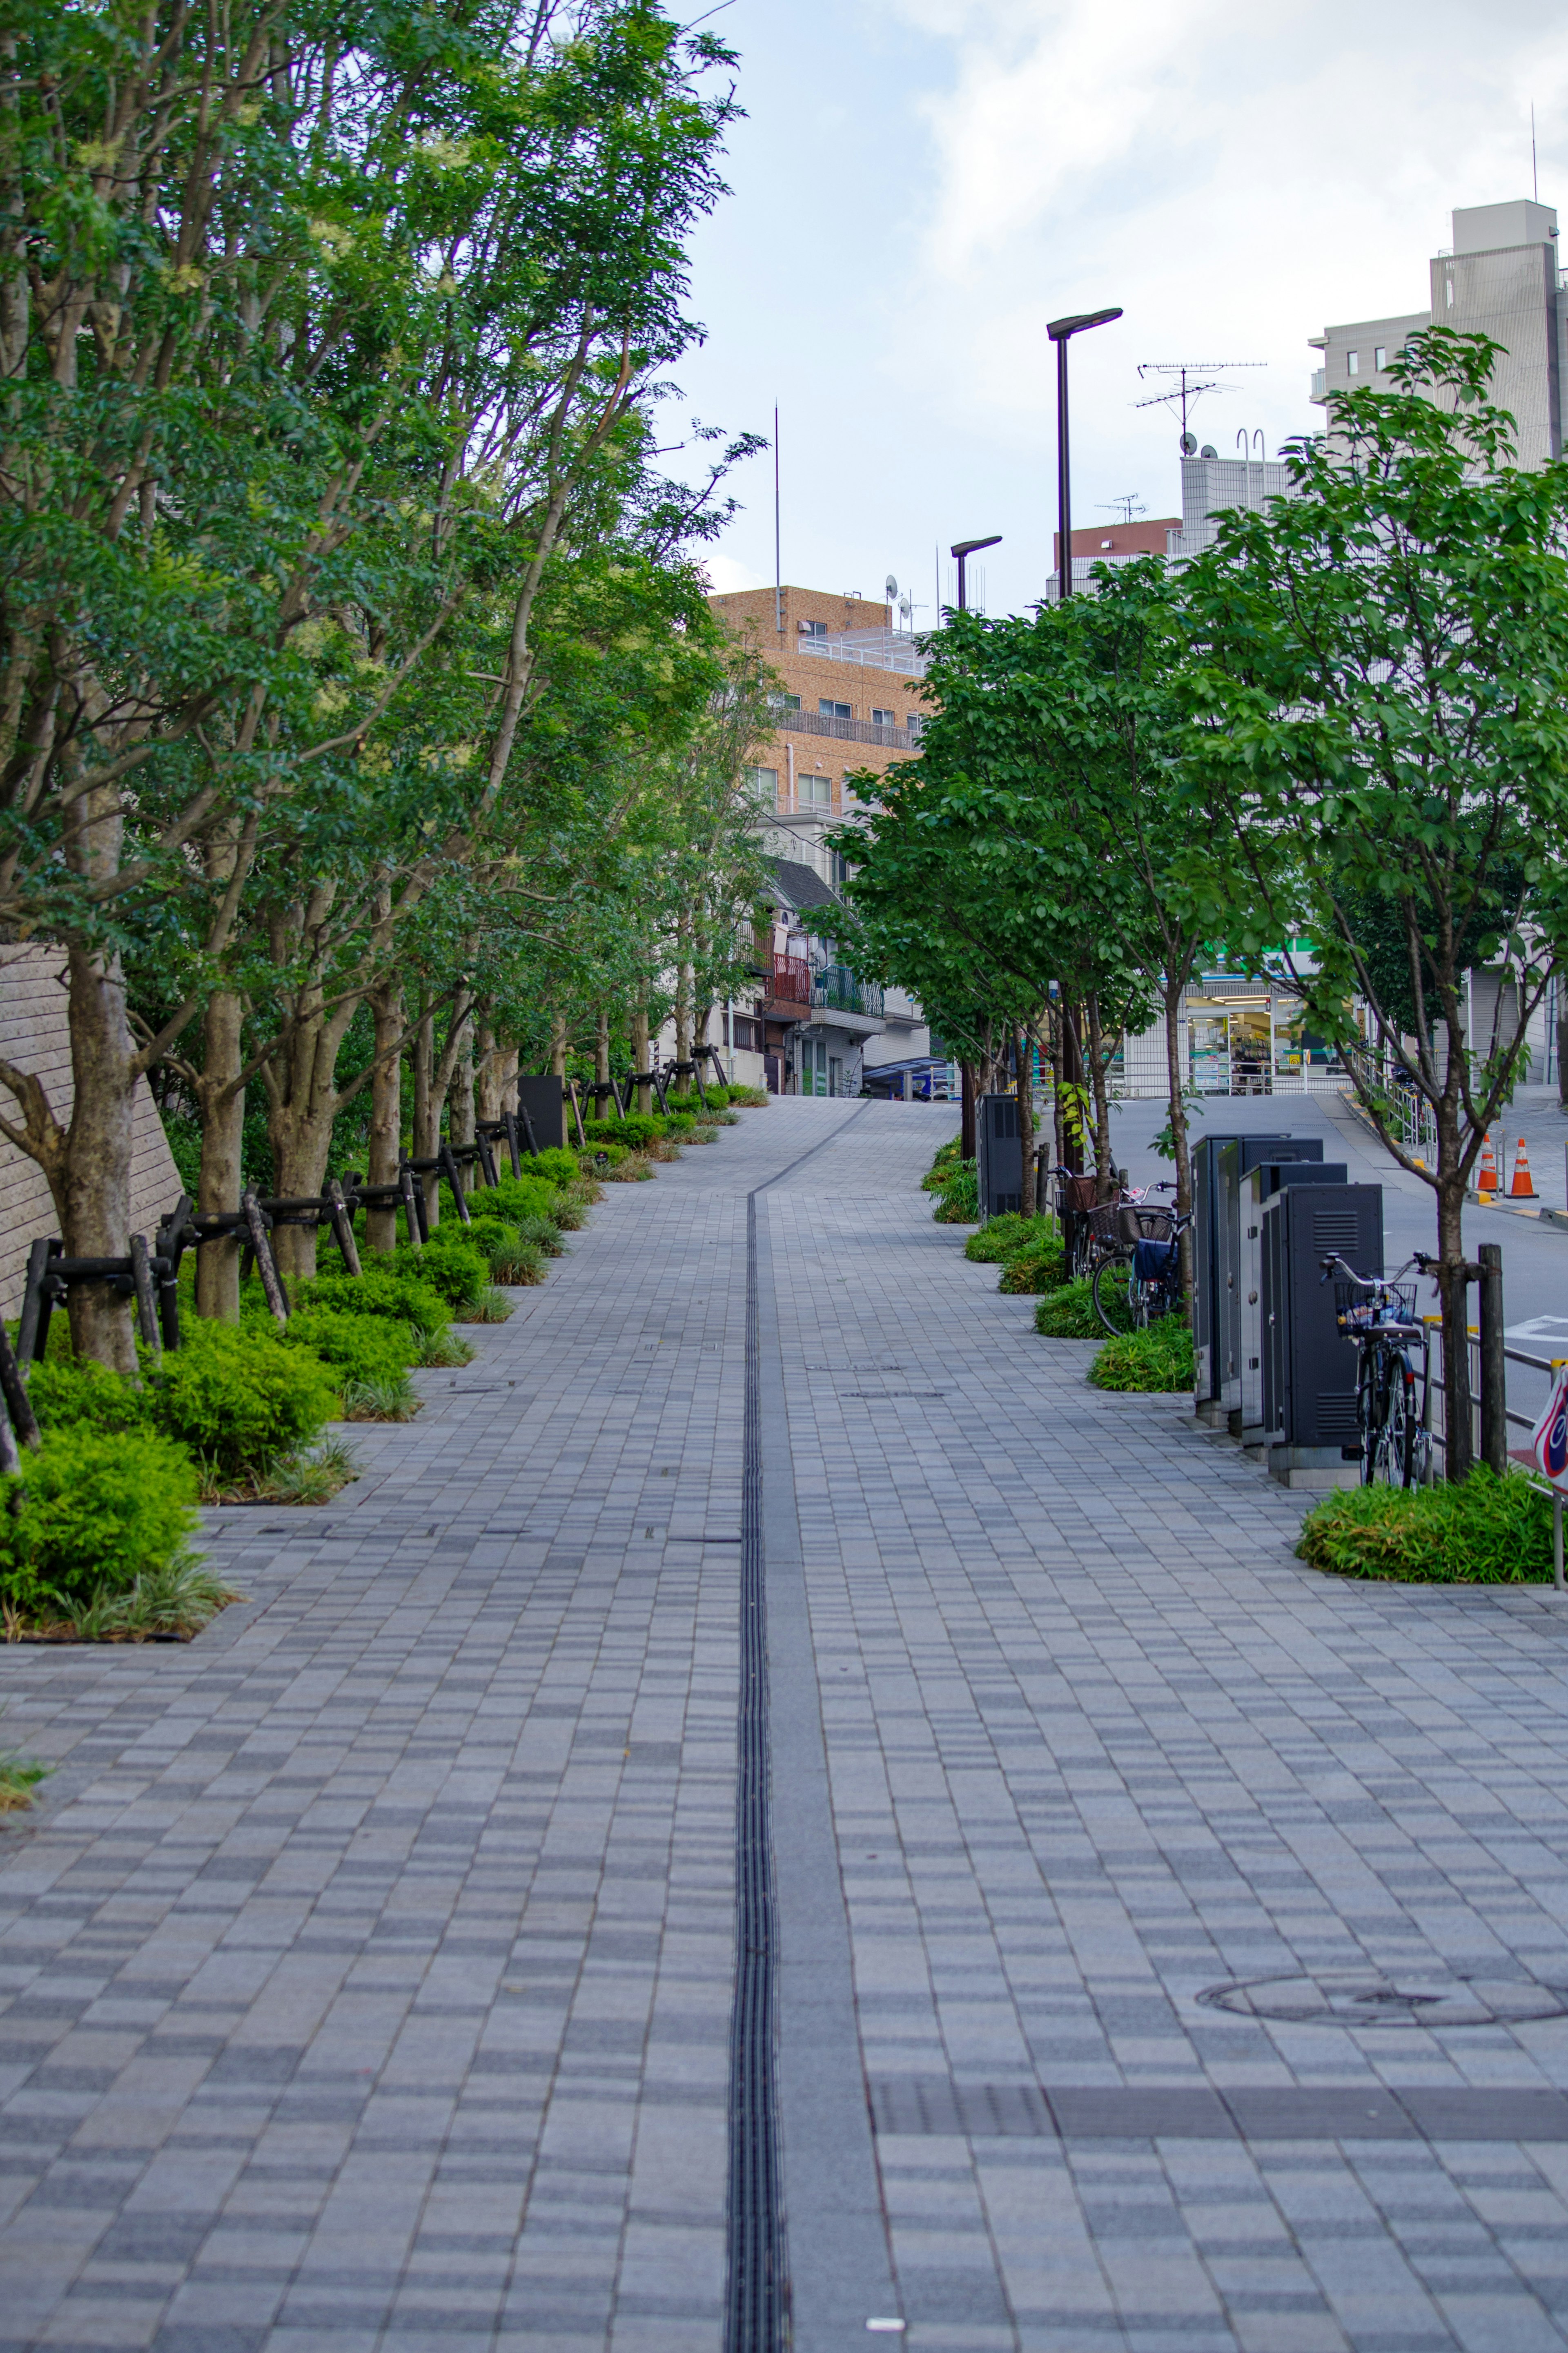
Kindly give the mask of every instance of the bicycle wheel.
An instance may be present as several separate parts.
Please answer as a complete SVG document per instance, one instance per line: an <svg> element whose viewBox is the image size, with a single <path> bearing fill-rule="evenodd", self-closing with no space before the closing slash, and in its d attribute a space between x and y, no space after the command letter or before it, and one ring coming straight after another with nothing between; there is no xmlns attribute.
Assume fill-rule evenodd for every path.
<svg viewBox="0 0 1568 2353"><path fill-rule="evenodd" d="M1382 1381L1384 1409L1373 1444L1369 1483L1405 1487L1412 1484L1415 1463L1415 1443L1416 1431L1414 1375L1404 1356L1385 1356Z"/></svg>
<svg viewBox="0 0 1568 2353"><path fill-rule="evenodd" d="M1385 1399L1379 1376L1379 1356L1376 1348L1369 1344L1362 1345L1357 1380L1357 1415L1361 1456L1362 1484L1373 1484L1382 1419Z"/></svg>
<svg viewBox="0 0 1568 2353"><path fill-rule="evenodd" d="M1096 1313L1108 1331L1120 1336L1140 1327L1146 1319L1142 1286L1133 1280L1131 1253L1103 1256L1094 1269L1091 1293Z"/></svg>

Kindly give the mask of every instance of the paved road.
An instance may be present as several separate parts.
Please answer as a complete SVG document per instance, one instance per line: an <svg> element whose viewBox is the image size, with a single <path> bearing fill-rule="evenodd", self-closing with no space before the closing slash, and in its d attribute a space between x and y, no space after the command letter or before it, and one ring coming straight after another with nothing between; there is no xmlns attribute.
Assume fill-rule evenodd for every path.
<svg viewBox="0 0 1568 2353"><path fill-rule="evenodd" d="M1292 1558L1300 1505L1167 1399L1116 1400L1084 1384L1087 1345L1043 1342L914 1187L951 1114L937 1107L776 1104L647 1186L613 1190L569 1260L464 1374L429 1376L421 1421L366 1438L374 1474L321 1515L217 1514L250 1601L187 1649L0 1655L6 1736L62 1761L37 1828L0 1842L0 2353L47 2346L84 2353L424 2353L436 2348L718 2349L726 2302L726 2183L759 2118L732 2113L737 1725L764 1721L736 1672L742 1574L760 1535L766 1604L775 2070L783 2239L801 2353L839 2353L897 2317L909 2345L969 2353L1416 2353L1568 2347L1568 1622L1544 1595L1341 1588ZM738 2239L766 2244L766 2185Z"/></svg>

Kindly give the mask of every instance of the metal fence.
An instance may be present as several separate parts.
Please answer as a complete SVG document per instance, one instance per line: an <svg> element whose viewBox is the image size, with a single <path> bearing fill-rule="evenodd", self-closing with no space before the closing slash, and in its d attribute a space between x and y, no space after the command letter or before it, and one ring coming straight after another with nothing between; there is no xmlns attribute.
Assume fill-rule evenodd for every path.
<svg viewBox="0 0 1568 2353"><path fill-rule="evenodd" d="M881 986L863 981L847 966L833 965L822 968L813 976L812 1002L817 1008L840 1010L868 1018L882 1018L884 1008L884 991Z"/></svg>

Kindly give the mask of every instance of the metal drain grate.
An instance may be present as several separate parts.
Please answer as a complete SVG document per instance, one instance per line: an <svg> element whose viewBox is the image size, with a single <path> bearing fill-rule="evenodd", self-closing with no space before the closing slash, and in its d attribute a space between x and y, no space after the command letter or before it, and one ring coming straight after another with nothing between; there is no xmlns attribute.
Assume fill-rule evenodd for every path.
<svg viewBox="0 0 1568 2353"><path fill-rule="evenodd" d="M1279 2022L1370 2028L1415 2025L1431 2030L1511 2023L1568 2015L1568 1989L1525 1979L1474 1979L1415 1969L1396 1980L1372 1971L1315 1972L1221 1984L1204 1990L1197 1999L1208 2007Z"/></svg>

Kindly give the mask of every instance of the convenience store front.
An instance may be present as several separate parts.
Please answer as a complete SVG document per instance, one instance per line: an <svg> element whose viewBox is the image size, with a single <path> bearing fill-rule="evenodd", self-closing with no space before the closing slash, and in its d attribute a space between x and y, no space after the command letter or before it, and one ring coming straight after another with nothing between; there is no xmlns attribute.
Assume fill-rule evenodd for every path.
<svg viewBox="0 0 1568 2353"><path fill-rule="evenodd" d="M1232 1096L1310 1092L1315 1085L1336 1092L1346 1083L1346 1072L1335 1051L1306 1029L1299 1001L1254 981L1229 980L1226 976L1205 976L1199 987L1186 993L1184 1008L1189 1082L1199 1094Z"/></svg>

